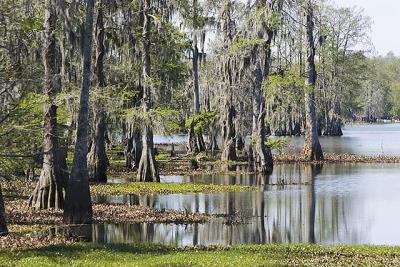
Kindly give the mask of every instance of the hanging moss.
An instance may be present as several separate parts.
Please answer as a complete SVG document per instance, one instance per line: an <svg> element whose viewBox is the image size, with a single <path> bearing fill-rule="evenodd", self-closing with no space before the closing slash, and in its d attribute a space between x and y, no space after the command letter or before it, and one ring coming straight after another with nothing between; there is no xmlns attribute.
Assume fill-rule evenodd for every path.
<svg viewBox="0 0 400 267"><path fill-rule="evenodd" d="M216 117L217 116L217 112L213 111L209 112L203 112L195 116L190 117L186 120L185 124L185 128L188 129L190 128L192 123L194 122L194 128L196 133L207 133L210 126L213 121Z"/></svg>

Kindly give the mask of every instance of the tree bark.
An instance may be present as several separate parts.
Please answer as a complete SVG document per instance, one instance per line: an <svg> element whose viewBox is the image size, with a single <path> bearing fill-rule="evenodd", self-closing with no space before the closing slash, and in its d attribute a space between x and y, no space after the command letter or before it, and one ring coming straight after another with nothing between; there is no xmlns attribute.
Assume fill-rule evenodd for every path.
<svg viewBox="0 0 400 267"><path fill-rule="evenodd" d="M263 86L263 81L267 80L270 70L270 65L272 60L271 55L271 46L274 35L274 31L271 29L266 29L267 33L267 38L263 49L264 57L264 70L261 69L260 63L257 63L255 73L254 71L255 81L253 89L253 116L252 139L254 146L251 150L253 151L254 170L264 175L272 174L273 169L273 160L271 150L266 144L267 139L266 134L265 118L267 113ZM269 4L270 12L273 12L274 1ZM259 37L263 37L261 33Z"/></svg>
<svg viewBox="0 0 400 267"><path fill-rule="evenodd" d="M270 48L272 41L274 35L272 31L268 31L268 36L265 47L265 62L263 78L261 76L261 83L257 81L254 90L253 119L253 130L252 137L255 144L255 148L253 149L255 166L255 170L262 174L267 175L271 174L273 170L273 160L271 150L266 144L266 130L265 125L266 107L265 102L264 91L262 85L262 81L267 79L269 74L271 58L271 48Z"/></svg>
<svg viewBox="0 0 400 267"><path fill-rule="evenodd" d="M234 161L237 159L236 148L236 137L234 121L236 115L236 111L234 107L229 100L225 100L225 119L223 123L223 134L224 140L221 158L222 161Z"/></svg>
<svg viewBox="0 0 400 267"><path fill-rule="evenodd" d="M106 150L106 113L100 100L97 99L94 104L94 121L94 134L92 135L91 148L88 157L89 177L90 181L107 183L107 176L108 160ZM96 56L94 68L94 74L97 85L102 91L106 85L104 71L104 62L105 50L104 41L105 35L103 13L103 4L102 0L98 0L98 8L96 24Z"/></svg>
<svg viewBox="0 0 400 267"><path fill-rule="evenodd" d="M142 143L142 138L140 129L136 128L131 125L127 125L129 127L126 139L125 157L126 167L128 169L134 169L138 167L140 162L141 157L143 148Z"/></svg>
<svg viewBox="0 0 400 267"><path fill-rule="evenodd" d="M333 136L342 136L343 134L342 130L341 111L340 104L339 100L335 99L333 104L334 106L332 111L330 115L329 123L327 126L328 130L326 135Z"/></svg>
<svg viewBox="0 0 400 267"><path fill-rule="evenodd" d="M71 29L70 30L69 13L69 9L66 4L66 0L59 0L59 11L61 22L61 38L60 42L61 62L61 85L64 90L66 89L66 85L68 80L66 75L70 75L71 49L67 47L70 40L69 36Z"/></svg>
<svg viewBox="0 0 400 267"><path fill-rule="evenodd" d="M151 29L151 18L150 14L151 6L151 0L144 0L143 17L144 15L143 25L142 46L143 82L143 89L142 110L145 117L147 117L152 107L150 78L151 74L150 55L150 47L151 43L150 39ZM139 164L137 177L137 181L154 182L159 182L160 180L157 163L155 159L155 152L154 147L152 126L149 118L145 118L143 123L142 136L142 140L143 148L141 158Z"/></svg>
<svg viewBox="0 0 400 267"><path fill-rule="evenodd" d="M160 182L160 179L158 171L158 166L155 157L154 147L153 140L153 133L150 125L146 125L143 130L142 140L143 144L143 148L141 157L139 165L138 172L137 181L144 182Z"/></svg>
<svg viewBox="0 0 400 267"><path fill-rule="evenodd" d="M223 116L222 127L223 145L221 157L221 161L236 161L237 157L236 150L236 136L235 125L234 121L236 116L236 112L235 108L233 104L233 80L231 66L232 62L228 55L222 62L223 85L225 88L224 92L223 105ZM225 48L228 48L232 41L233 37L233 25L231 15L232 3L230 0L226 0L224 4L224 8L222 16L222 30L224 37Z"/></svg>
<svg viewBox="0 0 400 267"><path fill-rule="evenodd" d="M306 121L306 125L304 151L304 155L307 160L323 160L323 154L318 135L317 122L315 98L315 92L314 94L316 80L315 55L314 37L313 8L311 1L307 0L307 1L304 7L304 34L306 62L305 63L305 72L306 76L305 83L305 101Z"/></svg>
<svg viewBox="0 0 400 267"><path fill-rule="evenodd" d="M192 61L193 90L193 95L194 107L193 113L194 117L200 114L200 102L199 79L199 59L198 36L198 0L193 0L193 31L192 50L193 54ZM202 131L200 130L196 132L195 129L194 119L189 129L189 138L188 145L189 153L198 153L206 150L205 143L203 137Z"/></svg>
<svg viewBox="0 0 400 267"><path fill-rule="evenodd" d="M94 0L87 0L86 14L83 37L83 63L82 86L80 98L80 106L77 130L77 134L71 176L68 184L64 213L64 222L68 224L86 224L92 222L92 206L89 187L89 176L87 164L88 140L88 126L89 104L89 93L91 78L91 64L92 50L93 26Z"/></svg>
<svg viewBox="0 0 400 267"><path fill-rule="evenodd" d="M8 235L8 230L7 226L5 210L4 199L2 193L2 189L0 184L0 236L4 236Z"/></svg>
<svg viewBox="0 0 400 267"><path fill-rule="evenodd" d="M44 69L44 94L46 97L44 112L44 134L43 147L44 153L42 170L37 184L29 199L29 206L36 209L63 208L64 204L64 192L67 181L67 170L62 169L65 165L61 157L62 153L60 154L57 125L57 106L54 101L61 85L59 75L56 75L56 39L55 35L56 27L56 5L55 0L45 0L44 38L43 57Z"/></svg>

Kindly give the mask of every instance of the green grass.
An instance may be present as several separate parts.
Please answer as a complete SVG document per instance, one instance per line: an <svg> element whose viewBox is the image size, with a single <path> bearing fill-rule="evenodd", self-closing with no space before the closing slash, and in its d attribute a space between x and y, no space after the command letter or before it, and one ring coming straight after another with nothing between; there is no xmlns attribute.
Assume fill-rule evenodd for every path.
<svg viewBox="0 0 400 267"><path fill-rule="evenodd" d="M395 247L350 246L336 247L323 247L315 245L252 245L228 247L188 248L181 249L160 245L107 245L101 246L88 243L80 243L73 245L64 245L52 246L36 249L9 251L11 250L0 250L0 266L116 266L391 266L400 265L400 247Z"/></svg>
<svg viewBox="0 0 400 267"><path fill-rule="evenodd" d="M91 185L91 192L95 194L111 194L111 195L135 193L142 194L156 193L160 194L181 193L198 193L203 192L207 193L218 192L224 192L247 191L255 191L259 188L252 186L228 185L209 185L197 184L185 183L181 184L173 183L154 183L134 182L124 184L113 184Z"/></svg>
<svg viewBox="0 0 400 267"><path fill-rule="evenodd" d="M169 160L170 158L170 154L166 153L161 153L155 156L155 157L157 161Z"/></svg>

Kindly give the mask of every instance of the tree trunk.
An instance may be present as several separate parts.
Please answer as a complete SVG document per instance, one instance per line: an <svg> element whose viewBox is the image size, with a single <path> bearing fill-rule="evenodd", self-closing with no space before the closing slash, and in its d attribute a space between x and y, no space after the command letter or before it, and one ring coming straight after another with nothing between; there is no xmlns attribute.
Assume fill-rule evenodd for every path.
<svg viewBox="0 0 400 267"><path fill-rule="evenodd" d="M150 14L151 6L151 0L144 0L144 5L143 14L144 18L143 23L142 50L143 49L142 55L143 73L143 91L142 108L144 116L147 117L152 105L151 99L150 68L150 50L151 18ZM153 135L152 126L149 118L145 118L144 120L142 132L142 140L143 148L141 158L139 164L137 177L137 181L155 182L159 182L160 180L157 163L155 159L155 153L153 141Z"/></svg>
<svg viewBox="0 0 400 267"><path fill-rule="evenodd" d="M266 144L266 137L265 120L266 112L264 92L262 87L263 75L260 67L259 66L255 73L255 85L253 89L253 125L252 136L253 148L252 146L254 165L254 170L264 175L271 174L273 169L273 163L272 154L270 148Z"/></svg>
<svg viewBox="0 0 400 267"><path fill-rule="evenodd" d="M142 139L140 129L135 128L129 124L128 128L129 127L126 139L125 157L126 167L128 169L134 169L138 167L140 162L141 157L143 148L142 143Z"/></svg>
<svg viewBox="0 0 400 267"><path fill-rule="evenodd" d="M69 15L69 9L66 4L66 0L59 0L59 11L61 22L61 40L60 44L61 60L61 85L64 90L66 89L66 84L69 79L67 79L67 74L70 75L71 50L68 46L68 41L70 41L69 35L71 30L70 28Z"/></svg>
<svg viewBox="0 0 400 267"><path fill-rule="evenodd" d="M255 139L255 143L254 156L256 166L256 170L262 174L267 175L271 174L273 170L273 160L271 150L266 144L266 131L265 124L266 108L264 92L262 84L258 84L256 89L255 96L255 100L257 105L255 112L253 116L253 135ZM270 70L271 60L272 62L271 53L271 47L272 41L274 37L274 31L268 30L268 35L265 46L265 53L264 66L263 81L267 80Z"/></svg>
<svg viewBox="0 0 400 267"><path fill-rule="evenodd" d="M260 63L256 63L256 68L254 72L255 80L253 91L253 118L252 137L252 141L254 144L253 152L254 166L255 171L265 175L271 174L273 170L273 160L271 150L266 144L266 134L265 117L267 113L263 85L263 81L266 81L269 75L272 58L271 57L271 45L274 37L274 33L271 29L267 29L267 38L263 49L264 57L264 72L261 68ZM274 1L269 6L271 12L273 12ZM261 33L258 37L262 37Z"/></svg>
<svg viewBox="0 0 400 267"><path fill-rule="evenodd" d="M88 140L88 126L89 104L89 93L91 78L91 65L92 49L93 27L94 0L87 0L86 14L83 37L83 73L82 86L80 98L80 108L79 113L77 133L73 163L71 174L66 194L66 199L64 213L64 222L68 224L83 224L92 222L92 206L89 187L89 176L87 164Z"/></svg>
<svg viewBox="0 0 400 267"><path fill-rule="evenodd" d="M237 134L236 135L236 150L238 151L242 151L245 147L245 140L241 133L237 130L236 129Z"/></svg>
<svg viewBox="0 0 400 267"><path fill-rule="evenodd" d="M336 98L334 101L334 105L331 116L330 115L329 125L327 125L328 131L327 135L332 136L341 136L343 135L342 128L342 123L341 118L340 103Z"/></svg>
<svg viewBox="0 0 400 267"><path fill-rule="evenodd" d="M57 125L57 107L55 103L56 95L60 88L60 78L56 73L56 39L55 35L56 27L56 6L54 0L45 0L45 6L44 37L43 60L45 73L44 74L44 93L46 97L44 121L44 136L43 147L44 153L42 170L37 184L29 200L29 206L36 209L59 208L63 208L64 204L64 192L66 185L67 177L66 170L60 169L64 166L59 148Z"/></svg>
<svg viewBox="0 0 400 267"><path fill-rule="evenodd" d="M100 100L96 100L94 104L94 133L92 136L91 149L88 155L89 179L96 182L107 182L107 176L108 160L106 150L106 142L105 138L106 132L106 113ZM105 87L104 62L105 49L104 42L105 34L103 16L103 7L102 0L98 0L98 8L96 26L96 56L94 68L95 79L97 86L101 89Z"/></svg>
<svg viewBox="0 0 400 267"><path fill-rule="evenodd" d="M146 125L143 130L142 143L143 141L143 148L141 157L139 165L138 172L137 181L144 182L160 182L160 178L159 176L157 163L155 159L155 155L153 141L153 133L151 127L148 125Z"/></svg>
<svg viewBox="0 0 400 267"><path fill-rule="evenodd" d="M223 145L221 159L223 161L236 161L237 157L236 150L236 138L235 123L236 111L233 104L233 80L231 66L232 62L229 56L223 59L222 65L223 85L225 88L224 93L223 104L222 109L223 107L223 118L222 127ZM231 15L232 3L230 0L226 0L224 4L224 8L222 16L222 29L224 37L224 42L227 49L232 42L233 36L233 31L232 27L233 25Z"/></svg>
<svg viewBox="0 0 400 267"><path fill-rule="evenodd" d="M90 181L106 183L107 181L107 176L108 160L106 152L106 145L105 136L106 132L105 113L102 108L97 105L97 107L94 113L94 127L95 127L90 150L88 154L88 161L89 177Z"/></svg>
<svg viewBox="0 0 400 267"><path fill-rule="evenodd" d="M236 150L236 137L234 121L236 114L236 112L234 106L229 102L231 101L226 101L225 106L226 113L224 123L223 130L223 134L224 140L221 158L222 161L234 161L237 159Z"/></svg>
<svg viewBox="0 0 400 267"><path fill-rule="evenodd" d="M198 37L198 4L198 0L193 0L193 31L192 36L193 34L192 50L193 54L192 61L193 90L194 111L193 111L194 117L200 114L200 103L199 80L199 60ZM197 154L198 153L206 150L205 143L203 137L202 131L200 130L196 132L195 129L194 119L189 130L188 152Z"/></svg>
<svg viewBox="0 0 400 267"><path fill-rule="evenodd" d="M8 230L7 226L5 210L4 199L2 193L2 189L0 184L0 236L4 236L8 235Z"/></svg>
<svg viewBox="0 0 400 267"><path fill-rule="evenodd" d="M306 124L304 152L305 158L309 160L323 160L323 154L319 140L318 134L317 123L315 96L314 92L316 80L315 57L314 35L313 32L314 27L313 18L313 7L311 1L307 0L304 10L304 37L306 53L305 71L306 75L305 83L306 87L305 98Z"/></svg>

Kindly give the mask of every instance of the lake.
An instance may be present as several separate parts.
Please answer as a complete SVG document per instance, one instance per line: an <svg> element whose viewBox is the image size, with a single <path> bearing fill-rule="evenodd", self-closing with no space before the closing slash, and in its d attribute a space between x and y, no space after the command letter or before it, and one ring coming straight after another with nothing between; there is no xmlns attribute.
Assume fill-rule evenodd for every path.
<svg viewBox="0 0 400 267"><path fill-rule="evenodd" d="M324 152L342 154L376 155L400 156L400 123L376 124L354 125L345 126L343 129L343 136L339 137L329 137L323 136L319 138ZM172 143L181 144L180 150L185 149L184 145L187 141L187 137L184 135L162 136L157 135L154 139L155 144L170 144ZM285 151L290 152L301 153L304 141L304 137L290 137L290 147Z"/></svg>
<svg viewBox="0 0 400 267"><path fill-rule="evenodd" d="M279 164L275 166L273 175L264 179L259 179L253 175L234 175L174 176L163 177L162 182L196 182L200 183L258 185L261 190L256 192L207 193L193 194L147 195L143 196L133 195L111 196L95 198L96 202L120 203L150 206L159 209L171 209L214 214L226 214L229 218L219 218L207 223L187 225L165 224L102 224L89 226L90 240L101 243L130 242L146 242L161 243L182 246L193 245L261 243L299 243L400 245L400 231L397 224L400 219L400 193L400 164L347 164L340 163L317 166L306 164Z"/></svg>

